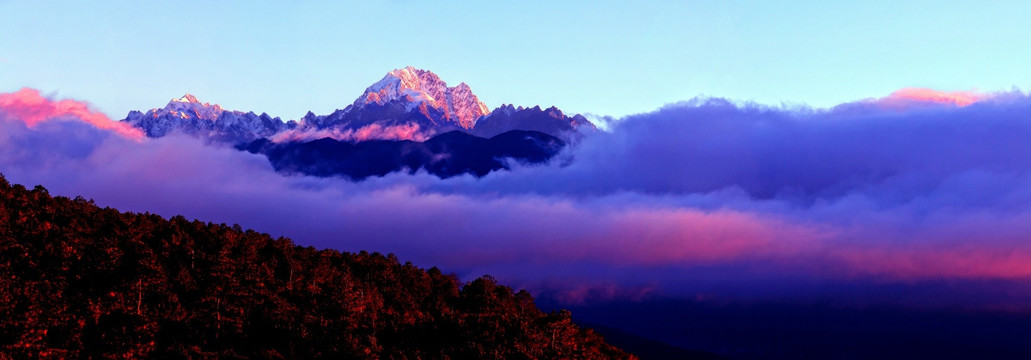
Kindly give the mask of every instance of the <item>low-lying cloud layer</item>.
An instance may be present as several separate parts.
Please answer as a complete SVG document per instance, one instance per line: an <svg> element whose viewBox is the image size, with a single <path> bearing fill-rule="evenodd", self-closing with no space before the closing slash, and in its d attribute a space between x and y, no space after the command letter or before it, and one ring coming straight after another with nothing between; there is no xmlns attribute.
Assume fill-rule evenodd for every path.
<svg viewBox="0 0 1031 360"><path fill-rule="evenodd" d="M277 143L304 141L310 141L325 138L332 138L341 141L391 140L402 140L425 141L428 137L421 131L419 124L411 123L400 125L384 126L374 123L355 129L342 130L338 129L291 129L276 134L269 139Z"/></svg>
<svg viewBox="0 0 1031 360"><path fill-rule="evenodd" d="M608 132L593 134L569 149L552 164L492 173L481 179L397 174L361 182L276 174L262 156L205 145L192 138L174 136L137 142L118 126L101 126L77 113L31 115L0 101L0 169L12 182L47 186L53 194L94 198L101 205L230 223L289 237L302 244L341 249L392 252L421 266L437 266L465 277L492 273L503 281L572 300L583 297L664 294L695 296L851 296L830 285L814 290L812 284L897 284L935 282L975 284L1006 283L977 304L1018 306L1030 304L1031 294L1010 290L1031 280L1031 179L1031 98L1021 93L990 94L940 93L912 88L888 96L822 109L773 107L736 103L717 98L697 99L615 121ZM42 107L71 101L46 100Z"/></svg>
<svg viewBox="0 0 1031 360"><path fill-rule="evenodd" d="M138 140L143 140L144 134L140 130L123 123L112 120L102 113L91 109L88 104L73 100L67 100L53 101L42 96L37 89L24 88L14 93L0 93L0 107L6 116L22 122L29 127L33 127L45 121L54 120L78 120L92 125L100 129L109 130L127 138Z"/></svg>

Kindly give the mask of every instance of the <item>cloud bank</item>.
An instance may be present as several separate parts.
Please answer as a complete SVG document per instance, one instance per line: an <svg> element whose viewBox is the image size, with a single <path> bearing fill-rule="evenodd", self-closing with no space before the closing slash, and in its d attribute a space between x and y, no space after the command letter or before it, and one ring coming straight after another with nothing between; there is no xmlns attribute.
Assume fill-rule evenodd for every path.
<svg viewBox="0 0 1031 360"><path fill-rule="evenodd" d="M493 274L503 281L566 299L654 294L772 297L783 296L855 297L837 285L939 283L976 285L986 296L975 304L1004 302L1009 306L1031 305L1031 292L1013 290L1031 282L1031 171L1026 159L1031 151L1031 98L1021 93L960 95L908 89L883 98L864 100L825 109L765 106L713 98L696 99L614 121L606 131L588 136L549 165L520 167L481 178L399 174L358 182L276 174L262 156L205 145L192 138L175 136L134 142L115 126L94 126L95 121L49 121L74 114L36 116L9 101L0 104L0 169L12 182L47 186L53 194L94 198L101 205L230 223L290 237L300 244L341 249L392 252L421 266L437 266L465 277ZM985 284L1000 284L993 294Z"/></svg>
<svg viewBox="0 0 1031 360"><path fill-rule="evenodd" d="M270 140L277 143L318 140L326 137L341 141L363 141L376 139L381 140L403 140L424 141L429 138L420 130L420 126L414 122L401 125L383 126L379 124L370 124L357 129L342 130L338 129L291 129L273 135Z"/></svg>
<svg viewBox="0 0 1031 360"><path fill-rule="evenodd" d="M144 136L140 130L123 123L112 120L102 113L91 109L89 105L83 102L68 99L56 101L43 97L36 89L24 88L14 93L0 93L0 109L11 119L24 122L28 127L34 127L45 121L60 120L78 120L92 125L100 129L109 130L121 136L131 139L142 140Z"/></svg>

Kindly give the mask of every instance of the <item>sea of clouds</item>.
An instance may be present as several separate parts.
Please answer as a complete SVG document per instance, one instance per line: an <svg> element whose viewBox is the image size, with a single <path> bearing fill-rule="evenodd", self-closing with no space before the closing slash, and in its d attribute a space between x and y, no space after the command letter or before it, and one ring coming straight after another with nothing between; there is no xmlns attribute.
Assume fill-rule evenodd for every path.
<svg viewBox="0 0 1031 360"><path fill-rule="evenodd" d="M1031 303L1031 177L1031 97L1017 91L994 94L943 93L908 89L883 98L862 100L826 109L741 103L719 98L700 98L612 121L607 131L595 133L572 145L547 166L515 166L479 179L467 175L443 180L428 174L395 174L363 181L277 174L263 157L177 135L151 140L75 100L48 98L31 89L0 95L0 171L13 183L46 186L54 195L91 197L101 206L240 225L316 247L389 253L423 267L436 266L467 279L489 273L506 283L565 301L656 296L779 298L815 297L864 302L907 302L907 298L931 298L948 306L952 294L963 304L1020 307ZM922 289L924 296L891 294L859 299L853 289L865 287ZM974 290L981 296L958 299Z"/></svg>

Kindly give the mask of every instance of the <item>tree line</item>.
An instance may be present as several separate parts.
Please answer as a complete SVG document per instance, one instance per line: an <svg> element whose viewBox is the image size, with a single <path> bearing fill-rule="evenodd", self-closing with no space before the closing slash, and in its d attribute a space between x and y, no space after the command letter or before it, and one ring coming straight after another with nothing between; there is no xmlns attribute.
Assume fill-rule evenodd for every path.
<svg viewBox="0 0 1031 360"><path fill-rule="evenodd" d="M633 358L590 330L574 325L567 311L541 313L527 291L516 292L487 275L465 284L436 268L422 269L390 255L363 252L351 253L297 246L291 240L223 224L207 223L178 216L167 219L148 213L133 213L98 207L92 200L50 196L45 188L13 185L0 175L0 352L15 358L187 358L236 359L346 358L363 359L574 359Z"/></svg>

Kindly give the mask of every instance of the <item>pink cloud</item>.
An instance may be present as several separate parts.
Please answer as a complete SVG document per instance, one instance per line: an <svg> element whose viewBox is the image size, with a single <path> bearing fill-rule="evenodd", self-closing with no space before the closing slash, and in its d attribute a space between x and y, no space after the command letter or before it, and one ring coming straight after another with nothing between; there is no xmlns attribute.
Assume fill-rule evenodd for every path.
<svg viewBox="0 0 1031 360"><path fill-rule="evenodd" d="M428 137L426 133L422 132L419 125L414 123L407 123L402 125L384 126L377 124L371 124L354 130L326 129L294 129L278 133L272 136L270 140L277 143L299 141L307 141L325 138L330 138L342 141L361 141L377 139L382 140L402 140L425 141Z"/></svg>
<svg viewBox="0 0 1031 360"><path fill-rule="evenodd" d="M726 210L708 212L695 209L674 208L611 210L603 214L600 231L579 244L591 258L606 258L615 263L642 265L656 265L688 263L707 263L758 257L767 258L806 252L827 235L818 230L784 222L769 216Z"/></svg>
<svg viewBox="0 0 1031 360"><path fill-rule="evenodd" d="M91 109L87 103L68 99L56 101L48 99L40 94L38 90L29 88L22 88L21 90L11 93L0 93L0 109L10 117L22 121L29 127L33 127L42 122L57 119L77 119L101 129L108 130L126 138L138 141L143 139L144 135L141 131L126 124L114 121L102 113Z"/></svg>
<svg viewBox="0 0 1031 360"><path fill-rule="evenodd" d="M886 97L878 99L877 102L888 107L906 107L907 104L914 103L924 103L949 104L962 107L967 106L987 98L986 95L963 91L946 92L925 88L904 88L894 92Z"/></svg>
<svg viewBox="0 0 1031 360"><path fill-rule="evenodd" d="M846 267L843 273L855 276L873 276L901 280L940 279L995 279L1024 280L1031 279L1031 252L1026 249L1006 249L986 247L968 247L937 249L932 248L914 249L884 248L878 249L833 249L831 259L838 259L837 265Z"/></svg>

